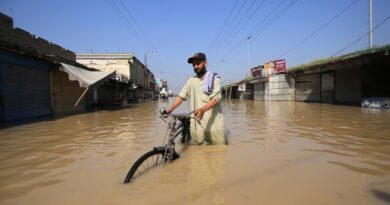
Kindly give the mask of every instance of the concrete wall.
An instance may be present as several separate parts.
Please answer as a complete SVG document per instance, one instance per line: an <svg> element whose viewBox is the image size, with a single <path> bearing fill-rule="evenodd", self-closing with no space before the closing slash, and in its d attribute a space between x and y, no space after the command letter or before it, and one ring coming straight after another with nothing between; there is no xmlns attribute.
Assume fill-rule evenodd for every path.
<svg viewBox="0 0 390 205"><path fill-rule="evenodd" d="M362 96L362 69L359 67L348 67L350 68L345 68L336 70L335 73L335 102L337 103L360 104Z"/></svg>
<svg viewBox="0 0 390 205"><path fill-rule="evenodd" d="M41 55L48 56L46 55L56 56L73 61L76 59L75 53L72 52L48 41L32 34L28 32L18 28L13 28L12 18L0 13L0 44L14 47L27 52L36 53Z"/></svg>
<svg viewBox="0 0 390 205"><path fill-rule="evenodd" d="M79 103L75 108L74 105L82 94L86 88L79 87L78 81L70 81L67 73L60 71L54 68L51 72L51 95L52 103L51 101L53 113L55 115L84 111L86 106L85 103L85 95Z"/></svg>
<svg viewBox="0 0 390 205"><path fill-rule="evenodd" d="M130 80L136 84L136 85L143 86L144 88L145 84L145 70L144 65L140 63L137 59L132 59L130 62Z"/></svg>
<svg viewBox="0 0 390 205"><path fill-rule="evenodd" d="M265 91L265 100L280 101L287 101L291 100L291 98L293 90L291 90L285 74L280 74L278 75L273 75L269 77L268 86L266 83L266 87L269 89Z"/></svg>
<svg viewBox="0 0 390 205"><path fill-rule="evenodd" d="M256 82L254 84L254 100L261 100L284 101L288 101L293 100L294 92L294 79L289 78L284 74L280 74L276 75L273 75L268 77L268 82L266 79L262 79L262 81Z"/></svg>

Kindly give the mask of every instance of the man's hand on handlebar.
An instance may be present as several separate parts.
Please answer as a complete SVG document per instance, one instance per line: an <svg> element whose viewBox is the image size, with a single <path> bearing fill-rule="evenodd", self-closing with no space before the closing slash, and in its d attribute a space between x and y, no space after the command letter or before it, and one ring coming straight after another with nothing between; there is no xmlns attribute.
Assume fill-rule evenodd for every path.
<svg viewBox="0 0 390 205"><path fill-rule="evenodd" d="M169 114L173 112L173 109L171 108L167 108L169 109L166 109L167 114Z"/></svg>
<svg viewBox="0 0 390 205"><path fill-rule="evenodd" d="M167 108L167 109L163 107L159 109L161 110L159 111L161 115L166 116L172 113L174 109L170 108Z"/></svg>

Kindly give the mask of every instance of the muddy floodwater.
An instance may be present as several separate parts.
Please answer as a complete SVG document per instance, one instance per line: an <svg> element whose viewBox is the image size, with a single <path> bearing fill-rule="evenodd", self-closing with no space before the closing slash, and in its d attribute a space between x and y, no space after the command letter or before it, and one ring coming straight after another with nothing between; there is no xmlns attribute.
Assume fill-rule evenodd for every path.
<svg viewBox="0 0 390 205"><path fill-rule="evenodd" d="M130 184L122 184L123 180L129 168L139 156L162 143L166 124L158 117L158 109L166 103L157 101L134 104L126 108L116 109L107 109L55 119L48 119L16 126L8 125L0 129L0 205L43 205L158 204L289 204L309 205L348 204L390 204L390 110L373 110L350 106L287 102L263 102L232 100L223 102L224 119L229 138L229 146L191 146L180 153L182 157L172 163L153 170ZM188 112L188 106L183 105L178 112Z"/></svg>

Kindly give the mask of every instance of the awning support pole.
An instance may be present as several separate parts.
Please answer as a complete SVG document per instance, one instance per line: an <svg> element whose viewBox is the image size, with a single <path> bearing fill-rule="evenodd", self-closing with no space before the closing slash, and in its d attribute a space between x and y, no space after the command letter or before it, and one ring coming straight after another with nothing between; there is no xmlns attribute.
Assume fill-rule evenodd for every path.
<svg viewBox="0 0 390 205"><path fill-rule="evenodd" d="M84 92L82 94L74 105L74 107L76 107L87 92L89 89L89 85Z"/></svg>

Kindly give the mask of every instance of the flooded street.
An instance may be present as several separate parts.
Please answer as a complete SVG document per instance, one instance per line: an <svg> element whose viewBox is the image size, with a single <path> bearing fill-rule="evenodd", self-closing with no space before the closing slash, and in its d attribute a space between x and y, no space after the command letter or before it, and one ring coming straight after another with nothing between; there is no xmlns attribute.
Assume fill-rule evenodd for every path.
<svg viewBox="0 0 390 205"><path fill-rule="evenodd" d="M157 117L158 109L164 104L160 102L148 102L131 105L124 109L103 110L16 126L7 127L0 129L0 204L8 205L33 204L96 204L296 204L390 204L390 110L375 110L363 109L359 107L291 102L265 102L229 100L223 102L224 119L229 138L230 146L192 146L182 152L179 160L154 170L130 184L123 184L123 180L129 168L139 156L162 143L166 127L165 123ZM189 106L184 105L177 110L186 113Z"/></svg>

